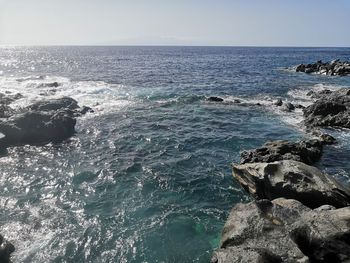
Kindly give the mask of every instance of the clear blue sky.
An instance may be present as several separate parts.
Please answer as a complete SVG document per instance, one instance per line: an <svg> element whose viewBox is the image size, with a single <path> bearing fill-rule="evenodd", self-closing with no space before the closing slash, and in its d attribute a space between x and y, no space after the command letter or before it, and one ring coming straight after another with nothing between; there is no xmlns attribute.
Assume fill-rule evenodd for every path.
<svg viewBox="0 0 350 263"><path fill-rule="evenodd" d="M118 44L127 45L227 45L274 46L350 46L350 0L194 0L60 0L0 0L0 44L29 45L110 45Z"/></svg>

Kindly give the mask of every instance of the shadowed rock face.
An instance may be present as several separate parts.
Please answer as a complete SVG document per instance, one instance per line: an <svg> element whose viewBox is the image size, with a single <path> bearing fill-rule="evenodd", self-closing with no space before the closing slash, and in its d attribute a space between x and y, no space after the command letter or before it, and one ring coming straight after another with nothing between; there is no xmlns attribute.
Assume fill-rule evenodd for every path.
<svg viewBox="0 0 350 263"><path fill-rule="evenodd" d="M241 154L241 164L247 163L262 162L271 162L283 160L293 160L311 164L319 160L322 154L323 145L320 141L316 140L293 142L279 140L265 143L261 148L256 149L248 151L243 151Z"/></svg>
<svg viewBox="0 0 350 263"><path fill-rule="evenodd" d="M10 258L11 252L12 254L15 250L15 247L9 242L4 239L2 235L0 235L0 262L3 263L9 263L11 262Z"/></svg>
<svg viewBox="0 0 350 263"><path fill-rule="evenodd" d="M209 101L214 102L222 102L225 100L219 97L212 96L206 99Z"/></svg>
<svg viewBox="0 0 350 263"><path fill-rule="evenodd" d="M350 203L350 195L349 191L341 186L332 178L316 168L297 161L286 160L269 163L252 163L237 165L233 165L233 175L246 190L256 199L267 199L272 200L279 197L295 199L301 202L305 205L311 208L315 208L326 204L338 207L348 206Z"/></svg>
<svg viewBox="0 0 350 263"><path fill-rule="evenodd" d="M308 73L308 74L313 73L325 75L338 76L343 76L350 75L350 63L346 61L342 62L338 60L334 60L330 62L326 62L318 61L316 63L310 64L301 64L295 67L295 71L297 72L301 72Z"/></svg>
<svg viewBox="0 0 350 263"><path fill-rule="evenodd" d="M225 225L223 231L220 248L214 252L212 262L223 263L266 262L347 262L350 258L350 244L349 240L350 228L350 207L338 209L328 206L323 206L317 209L312 210L295 200L280 198L272 201L262 200L245 204L238 204L233 208Z"/></svg>
<svg viewBox="0 0 350 263"><path fill-rule="evenodd" d="M63 97L63 98L40 101L29 106L25 109L19 112L12 113L9 117L0 120L0 150L2 154L8 146L29 144L34 145L52 142L60 142L74 135L75 131L76 117L89 112L93 112L91 108L87 107L80 108L74 99L67 97Z"/></svg>
<svg viewBox="0 0 350 263"><path fill-rule="evenodd" d="M314 94L318 99L315 103L307 107L303 110L305 119L304 122L307 127L329 127L350 128L350 89L344 88L336 91L324 93L318 93Z"/></svg>
<svg viewBox="0 0 350 263"><path fill-rule="evenodd" d="M46 100L40 101L33 104L28 107L29 110L36 111L54 111L62 109L65 109L74 110L79 108L77 101L69 97L62 97L64 98Z"/></svg>
<svg viewBox="0 0 350 263"><path fill-rule="evenodd" d="M9 104L18 99L22 97L22 95L21 94L17 94L11 95L0 93L0 118L4 118L8 117L12 115L14 111L13 110L9 105Z"/></svg>
<svg viewBox="0 0 350 263"><path fill-rule="evenodd" d="M73 135L75 131L76 120L73 116L72 112L68 110L63 110L55 112L29 112L22 114L18 114L5 121L0 121L0 131L6 136L1 141L4 146L27 144L38 144L48 142L59 142Z"/></svg>

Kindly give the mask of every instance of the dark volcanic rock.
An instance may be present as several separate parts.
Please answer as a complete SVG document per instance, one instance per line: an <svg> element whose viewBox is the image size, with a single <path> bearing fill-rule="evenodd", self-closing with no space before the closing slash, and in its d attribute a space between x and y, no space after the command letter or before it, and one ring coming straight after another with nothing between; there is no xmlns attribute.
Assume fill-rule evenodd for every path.
<svg viewBox="0 0 350 263"><path fill-rule="evenodd" d="M288 102L283 104L283 109L288 112L294 111L295 110L295 106L291 103Z"/></svg>
<svg viewBox="0 0 350 263"><path fill-rule="evenodd" d="M318 100L311 105L307 107L303 110L305 119L304 122L307 127L329 127L350 128L350 89L344 88L328 93L317 93Z"/></svg>
<svg viewBox="0 0 350 263"><path fill-rule="evenodd" d="M56 82L51 82L53 83L44 83L40 85L39 84L39 88L44 87L52 88L56 88L60 86L60 83Z"/></svg>
<svg viewBox="0 0 350 263"><path fill-rule="evenodd" d="M14 110L8 105L10 104L14 101L19 99L22 98L22 95L18 93L16 94L12 94L12 95L0 93L0 118L6 118L10 116L14 113Z"/></svg>
<svg viewBox="0 0 350 263"><path fill-rule="evenodd" d="M210 97L206 100L210 101L215 102L221 102L225 100L219 97L211 96L213 97Z"/></svg>
<svg viewBox="0 0 350 263"><path fill-rule="evenodd" d="M312 210L304 206L299 201L288 199L280 198L272 201L262 200L245 204L238 204L233 208L225 225L223 230L220 248L214 252L212 262L222 263L277 262L349 262L350 258L350 244L349 240L350 228L350 207L337 209L327 206Z"/></svg>
<svg viewBox="0 0 350 263"><path fill-rule="evenodd" d="M75 130L76 119L75 119L71 110L61 110L59 111L43 112L32 111L21 114L17 114L4 121L0 121L0 132L6 136L0 140L0 141L3 146L19 145L26 144L38 144L50 142L59 142L70 137L74 134Z"/></svg>
<svg viewBox="0 0 350 263"><path fill-rule="evenodd" d="M279 99L273 104L277 106L282 106L283 102L281 99Z"/></svg>
<svg viewBox="0 0 350 263"><path fill-rule="evenodd" d="M306 64L308 65L301 64L295 67L295 71L297 72L301 72L308 73L308 74L313 73L327 75L334 75L343 76L350 75L350 63L345 61L343 62L336 60L329 62L325 62L325 63L320 60L315 63L311 64Z"/></svg>
<svg viewBox="0 0 350 263"><path fill-rule="evenodd" d="M62 109L67 109L74 110L79 108L77 101L69 97L62 97L64 98L46 100L40 101L33 104L28 107L29 110L42 111L54 111Z"/></svg>
<svg viewBox="0 0 350 263"><path fill-rule="evenodd" d="M5 148L9 146L29 144L36 145L51 142L60 142L72 136L75 132L76 117L80 116L88 112L94 112L91 108L85 106L82 108L79 107L77 101L68 97L62 97L64 98L46 100L37 102L5 119L0 120L0 154L4 152ZM0 108L0 115L1 113L1 106Z"/></svg>
<svg viewBox="0 0 350 263"><path fill-rule="evenodd" d="M246 190L256 199L267 199L272 200L279 197L291 198L299 201L311 208L315 208L324 205L331 205L335 207L342 207L350 205L350 192L338 184L333 178L316 168L297 161L287 160L268 163L253 163L237 165L233 165L233 175Z"/></svg>
<svg viewBox="0 0 350 263"><path fill-rule="evenodd" d="M11 262L10 258L11 252L12 254L15 250L15 247L9 242L4 239L2 235L0 235L0 262L3 263L9 263Z"/></svg>
<svg viewBox="0 0 350 263"><path fill-rule="evenodd" d="M83 115L87 113L94 113L94 110L92 108L85 106L83 106L79 113L82 115Z"/></svg>
<svg viewBox="0 0 350 263"><path fill-rule="evenodd" d="M317 140L313 140L293 142L286 141L280 140L275 141L271 141L266 143L260 148L248 151L243 151L241 154L241 163L268 162L272 162L282 160L293 160L311 164L319 160L322 154L323 146L321 142Z"/></svg>
<svg viewBox="0 0 350 263"><path fill-rule="evenodd" d="M327 134L322 134L318 136L320 137L319 138L321 142L325 145L331 145L336 143L336 139L332 136Z"/></svg>

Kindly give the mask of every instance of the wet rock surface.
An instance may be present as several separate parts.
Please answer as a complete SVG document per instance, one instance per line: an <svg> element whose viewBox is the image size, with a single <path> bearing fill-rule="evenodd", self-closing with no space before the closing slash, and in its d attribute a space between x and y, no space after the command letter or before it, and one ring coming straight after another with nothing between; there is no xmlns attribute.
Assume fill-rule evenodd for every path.
<svg viewBox="0 0 350 263"><path fill-rule="evenodd" d="M334 60L330 62L323 62L320 60L315 63L307 64L302 64L298 65L294 68L296 72L302 72L310 74L311 73L334 76L345 76L350 75L350 62L346 61Z"/></svg>
<svg viewBox="0 0 350 263"><path fill-rule="evenodd" d="M325 206L312 210L296 200L279 198L272 201L266 200L255 201L247 204L237 204L232 210L224 227L221 240L220 248L214 252L212 262L223 263L235 262L239 263L248 262L349 262L350 258L350 244L349 240L350 228L350 208L348 207L337 209L329 206Z"/></svg>
<svg viewBox="0 0 350 263"><path fill-rule="evenodd" d="M4 238L1 234L0 237L0 262L3 263L10 263L11 261L10 259L11 255L15 250L15 248L13 244L6 240Z"/></svg>
<svg viewBox="0 0 350 263"><path fill-rule="evenodd" d="M80 116L89 112L93 112L92 108L86 107L80 108L78 104L74 99L67 97L62 97L62 98L39 101L23 109L17 111L13 111L4 118L0 119L0 149L2 153L6 147L25 144L36 145L52 142L57 143L62 141L74 135L75 131L76 117Z"/></svg>
<svg viewBox="0 0 350 263"><path fill-rule="evenodd" d="M219 97L213 96L209 97L208 96L207 100L213 102L223 102L224 100L224 99Z"/></svg>

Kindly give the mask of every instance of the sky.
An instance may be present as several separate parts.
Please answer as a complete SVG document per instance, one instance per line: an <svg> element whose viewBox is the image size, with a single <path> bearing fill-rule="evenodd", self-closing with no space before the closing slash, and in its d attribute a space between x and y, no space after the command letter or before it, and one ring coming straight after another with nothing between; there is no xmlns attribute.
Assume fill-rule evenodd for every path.
<svg viewBox="0 0 350 263"><path fill-rule="evenodd" d="M315 46L319 47L332 46L350 47L350 0L217 0L41 0L0 0L0 45L193 45L236 46Z"/></svg>

